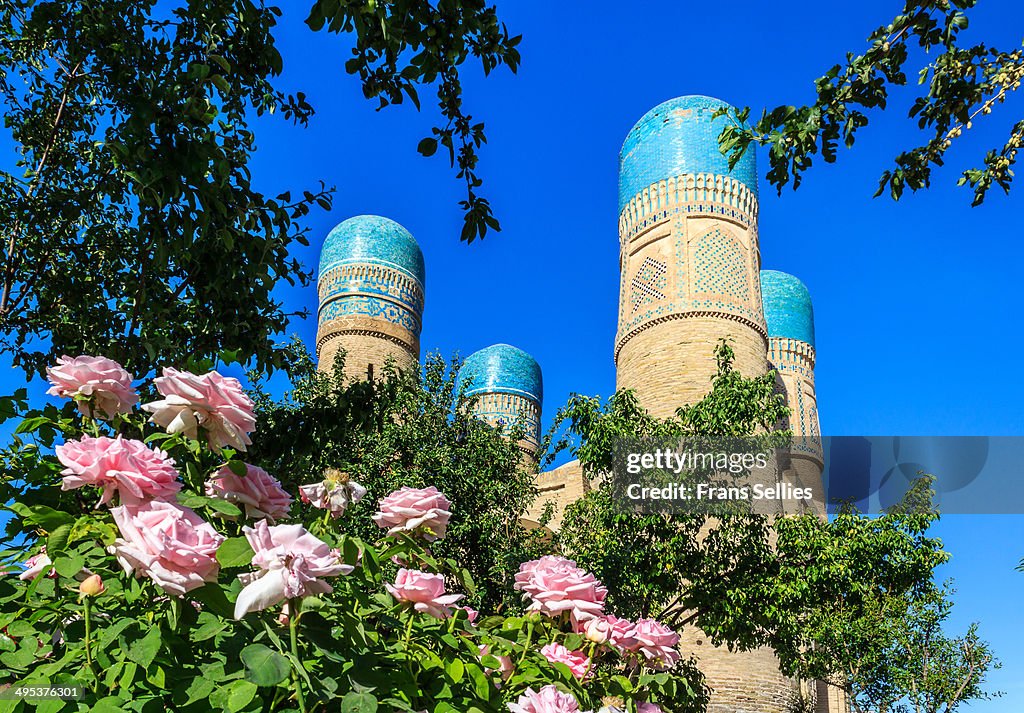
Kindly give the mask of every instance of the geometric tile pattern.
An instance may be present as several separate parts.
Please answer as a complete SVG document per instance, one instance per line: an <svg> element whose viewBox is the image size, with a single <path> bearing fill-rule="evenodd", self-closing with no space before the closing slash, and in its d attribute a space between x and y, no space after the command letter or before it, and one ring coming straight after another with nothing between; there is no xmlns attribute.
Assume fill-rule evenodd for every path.
<svg viewBox="0 0 1024 713"><path fill-rule="evenodd" d="M632 287L632 311L636 312L640 306L664 299L667 279L667 267L665 263L646 256L639 270L634 277L631 283Z"/></svg>

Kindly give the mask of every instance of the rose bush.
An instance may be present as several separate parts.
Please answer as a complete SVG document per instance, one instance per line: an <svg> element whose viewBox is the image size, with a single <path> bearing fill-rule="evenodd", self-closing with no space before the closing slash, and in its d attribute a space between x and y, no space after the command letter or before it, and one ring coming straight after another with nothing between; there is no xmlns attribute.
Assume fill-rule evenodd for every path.
<svg viewBox="0 0 1024 713"><path fill-rule="evenodd" d="M569 713L601 710L695 712L704 709L705 693L682 671L673 631L655 621L628 622L605 610L606 588L591 574L555 554L522 564L515 586L523 598L521 611L479 612L463 603L474 600L474 582L461 565L431 552L457 517L473 517L435 488L400 488L376 502L380 540L372 543L348 534L346 507L367 490L339 472L310 475L297 500L269 473L236 457L257 424L238 382L213 372L200 376L167 368L148 392L162 395L137 410L117 408L112 419L99 392L69 387L54 395L71 400L33 412L19 396L20 423L3 459L8 478L20 483L7 530L12 547L0 553L0 625L0 682L83 686L85 694L79 701L0 701L0 710L185 711L385 711Z"/></svg>

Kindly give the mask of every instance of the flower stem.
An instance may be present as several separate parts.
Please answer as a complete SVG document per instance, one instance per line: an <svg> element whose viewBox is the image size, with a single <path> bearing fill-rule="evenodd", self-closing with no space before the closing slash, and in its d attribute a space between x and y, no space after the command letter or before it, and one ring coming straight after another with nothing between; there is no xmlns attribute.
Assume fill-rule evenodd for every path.
<svg viewBox="0 0 1024 713"><path fill-rule="evenodd" d="M297 637L297 628L301 604L301 598L294 598L289 601L290 616L289 621L290 645L293 658L292 679L293 684L300 711L303 713L307 711L298 668L301 664L301 660L299 656Z"/></svg>
<svg viewBox="0 0 1024 713"><path fill-rule="evenodd" d="M527 640L522 651L518 664L521 666L525 659L531 644L534 630L534 623L531 617L528 621L528 631Z"/></svg>
<svg viewBox="0 0 1024 713"><path fill-rule="evenodd" d="M84 597L85 645L86 661L95 681L97 694L99 690L99 677L96 671L91 651L91 614L92 604L91 597Z"/></svg>

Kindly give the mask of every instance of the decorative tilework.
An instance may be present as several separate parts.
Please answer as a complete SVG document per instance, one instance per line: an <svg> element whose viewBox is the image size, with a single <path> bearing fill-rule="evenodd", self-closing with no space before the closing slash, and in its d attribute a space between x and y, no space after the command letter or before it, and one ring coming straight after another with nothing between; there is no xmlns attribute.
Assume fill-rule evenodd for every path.
<svg viewBox="0 0 1024 713"><path fill-rule="evenodd" d="M403 272L419 282L421 286L425 284L425 270L422 252L412 235L403 227L394 221L380 216L362 215L345 220L334 228L328 235L321 250L319 272L321 276L328 271L343 264L354 263L383 265Z"/></svg>
<svg viewBox="0 0 1024 713"><path fill-rule="evenodd" d="M625 242L673 216L686 215L720 216L756 231L758 208L757 197L741 183L731 178L710 174L682 174L653 184L631 199L620 212L619 221L620 244Z"/></svg>
<svg viewBox="0 0 1024 713"><path fill-rule="evenodd" d="M749 149L733 169L729 170L728 159L719 151L718 136L731 119L724 116L711 118L719 108L731 108L727 103L710 97L694 95L676 98L663 103L650 110L636 123L627 136L620 152L619 177L619 207L620 213L632 198L649 186L659 181L687 173L710 173L733 177L757 195L757 175L755 152Z"/></svg>
<svg viewBox="0 0 1024 713"><path fill-rule="evenodd" d="M420 333L421 326L419 317L408 309L391 301L372 296L349 296L342 299L336 299L323 305L319 312L319 322L323 324L342 317L353 316L359 316L382 319L406 328L418 337Z"/></svg>
<svg viewBox="0 0 1024 713"><path fill-rule="evenodd" d="M805 285L797 277L778 271L766 270L760 272L760 278L763 308L770 337L781 337L798 340L813 346L815 345L813 310L810 294Z"/></svg>
<svg viewBox="0 0 1024 713"><path fill-rule="evenodd" d="M736 306L744 307L750 303L747 260L743 249L734 236L721 227L715 227L699 238L694 254L693 291L695 295L714 295L730 298ZM705 300L701 302L706 306L720 307L726 304L720 300L713 300L711 305Z"/></svg>
<svg viewBox="0 0 1024 713"><path fill-rule="evenodd" d="M498 393L487 393L478 396L473 412L475 416L493 425L500 427L522 425L525 432L526 439L534 445L539 444L541 423L540 418L540 408L536 401L516 394Z"/></svg>
<svg viewBox="0 0 1024 713"><path fill-rule="evenodd" d="M458 375L459 383L472 379L472 383L467 392L470 396L483 393L507 393L525 396L541 404L543 397L543 386L540 366L527 352L507 344L496 344L480 350L470 355L465 361Z"/></svg>
<svg viewBox="0 0 1024 713"><path fill-rule="evenodd" d="M412 333L414 342L419 337L424 300L424 267L422 254L414 238L398 223L379 216L355 216L336 226L325 239L321 254L318 290L320 302L319 321L323 324L342 317L364 317L387 321Z"/></svg>
<svg viewBox="0 0 1024 713"><path fill-rule="evenodd" d="M664 299L667 279L667 266L662 262L646 256L639 270L632 280L632 312L636 312L640 306Z"/></svg>
<svg viewBox="0 0 1024 713"><path fill-rule="evenodd" d="M420 283L409 277L405 273L379 265L367 264L346 264L332 269L321 275L318 285L321 303L353 295L375 295L398 303L418 315L422 314L424 303L424 295Z"/></svg>

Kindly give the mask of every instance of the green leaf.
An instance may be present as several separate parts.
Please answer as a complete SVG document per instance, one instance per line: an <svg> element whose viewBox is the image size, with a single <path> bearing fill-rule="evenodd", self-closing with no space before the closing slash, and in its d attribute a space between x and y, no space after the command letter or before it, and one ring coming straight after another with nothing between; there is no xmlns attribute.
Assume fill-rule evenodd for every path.
<svg viewBox="0 0 1024 713"><path fill-rule="evenodd" d="M75 523L75 518L69 514L43 505L28 506L23 503L13 502L5 507L22 517L26 524L38 525L49 532L53 531L64 525Z"/></svg>
<svg viewBox="0 0 1024 713"><path fill-rule="evenodd" d="M52 531L46 541L47 554L52 558L64 551L71 533L74 525L70 524L64 524Z"/></svg>
<svg viewBox="0 0 1024 713"><path fill-rule="evenodd" d="M290 667L287 659L279 653L262 644L253 644L242 650L240 657L245 667L245 679L259 686L273 686L285 680L289 675Z"/></svg>
<svg viewBox="0 0 1024 713"><path fill-rule="evenodd" d="M421 140L417 147L419 153L426 157L433 156L436 152L438 147L438 143L436 139L428 137Z"/></svg>
<svg viewBox="0 0 1024 713"><path fill-rule="evenodd" d="M343 697L339 709L341 713L376 713L378 706L377 699L371 694L367 692L350 692Z"/></svg>
<svg viewBox="0 0 1024 713"><path fill-rule="evenodd" d="M241 710L247 706L253 699L258 691L258 687L254 684L246 680L235 680L226 687L227 691L225 702L225 710L233 713Z"/></svg>
<svg viewBox="0 0 1024 713"><path fill-rule="evenodd" d="M242 513L241 509L232 503L222 499L213 497L206 498L206 505L216 512L233 517L239 517Z"/></svg>
<svg viewBox="0 0 1024 713"><path fill-rule="evenodd" d="M128 658L137 663L143 668L148 668L154 660L161 647L161 632L159 627L153 627L149 631L143 638L132 643L128 652Z"/></svg>
<svg viewBox="0 0 1024 713"><path fill-rule="evenodd" d="M73 577L81 572L85 563L84 559L80 556L68 556L66 557L59 557L54 560L54 567L60 576L69 577Z"/></svg>
<svg viewBox="0 0 1024 713"><path fill-rule="evenodd" d="M227 464L232 473L241 477L245 477L248 471L246 463L240 460L232 459Z"/></svg>
<svg viewBox="0 0 1024 713"><path fill-rule="evenodd" d="M226 619L233 619L233 605L227 597L223 588L218 583L214 582L194 590L190 593L193 598L200 602L212 612Z"/></svg>
<svg viewBox="0 0 1024 713"><path fill-rule="evenodd" d="M91 713L124 713L125 709L122 707L124 702L123 700L115 696L108 696L99 700L89 709Z"/></svg>
<svg viewBox="0 0 1024 713"><path fill-rule="evenodd" d="M212 680L204 676L196 676L186 690L188 697L185 705L188 705L196 701L209 698L214 689L215 685Z"/></svg>
<svg viewBox="0 0 1024 713"><path fill-rule="evenodd" d="M446 670L447 674L453 683L458 683L463 679L465 671L465 665L460 659L456 658L446 664Z"/></svg>
<svg viewBox="0 0 1024 713"><path fill-rule="evenodd" d="M226 568L247 566L251 563L254 553L248 541L245 537L236 537L227 539L221 544L216 553L216 557L221 566Z"/></svg>

